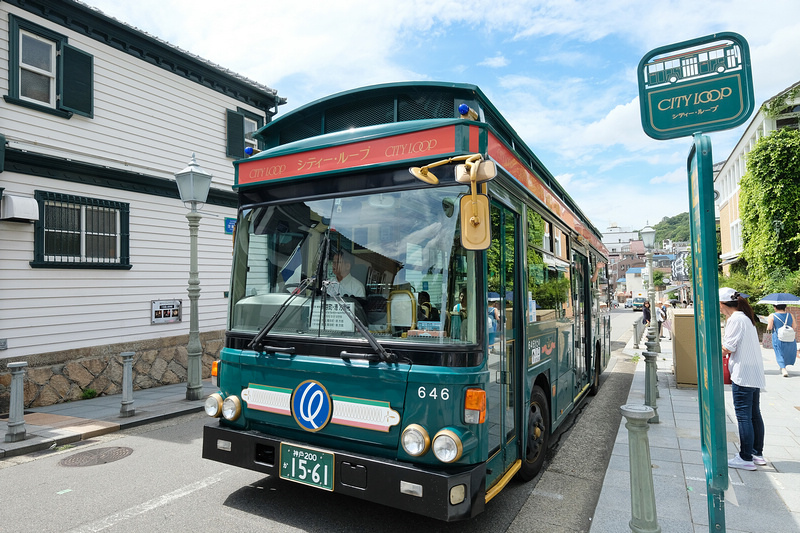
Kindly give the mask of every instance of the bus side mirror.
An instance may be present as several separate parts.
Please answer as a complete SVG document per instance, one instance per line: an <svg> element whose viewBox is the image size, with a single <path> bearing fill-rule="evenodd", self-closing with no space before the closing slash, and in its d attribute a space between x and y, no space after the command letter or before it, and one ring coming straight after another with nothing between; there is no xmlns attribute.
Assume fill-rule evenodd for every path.
<svg viewBox="0 0 800 533"><path fill-rule="evenodd" d="M469 250L484 250L489 248L491 240L489 201L487 194L477 194L477 184L489 181L495 177L497 173L496 165L493 161L480 159L479 157L469 159L464 165L457 165L455 170L457 182L470 184L470 194L462 197L460 203L461 229L462 246Z"/></svg>
<svg viewBox="0 0 800 533"><path fill-rule="evenodd" d="M464 195L460 201L461 237L462 244L465 249L472 250L484 250L489 248L491 239L489 201L488 196L484 194Z"/></svg>
<svg viewBox="0 0 800 533"><path fill-rule="evenodd" d="M477 165L477 169L475 179L476 183L482 183L494 179L497 174L497 170L495 162L490 160L482 160L473 164ZM457 165L455 168L455 177L457 182L467 184L471 182L470 170L467 167L467 165Z"/></svg>

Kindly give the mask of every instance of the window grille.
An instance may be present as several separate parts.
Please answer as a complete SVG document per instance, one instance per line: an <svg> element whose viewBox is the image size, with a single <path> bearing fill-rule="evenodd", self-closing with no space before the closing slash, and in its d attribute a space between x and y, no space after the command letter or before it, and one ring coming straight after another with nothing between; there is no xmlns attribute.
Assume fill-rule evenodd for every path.
<svg viewBox="0 0 800 533"><path fill-rule="evenodd" d="M40 218L35 227L35 256L32 266L52 266L95 268L130 268L129 247L129 204L125 203L74 196L40 191L36 191L36 198L39 204Z"/></svg>

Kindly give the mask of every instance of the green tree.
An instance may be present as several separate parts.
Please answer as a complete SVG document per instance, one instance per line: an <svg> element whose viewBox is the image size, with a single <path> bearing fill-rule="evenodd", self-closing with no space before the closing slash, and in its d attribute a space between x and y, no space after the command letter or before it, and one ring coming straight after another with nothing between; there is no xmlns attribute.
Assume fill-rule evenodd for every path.
<svg viewBox="0 0 800 533"><path fill-rule="evenodd" d="M665 285L664 281L665 275L662 271L654 270L653 273L653 279L654 287L664 287Z"/></svg>
<svg viewBox="0 0 800 533"><path fill-rule="evenodd" d="M674 242L686 242L690 240L690 220L689 213L685 212L671 217L665 217L653 227L656 231L656 242L660 242L666 239L670 239Z"/></svg>
<svg viewBox="0 0 800 533"><path fill-rule="evenodd" d="M800 131L784 128L759 140L747 158L748 171L740 181L739 210L742 223L743 257L747 262L750 275L761 283L766 283L774 273L796 271L800 266L800 219L797 215L797 207L800 200Z"/></svg>

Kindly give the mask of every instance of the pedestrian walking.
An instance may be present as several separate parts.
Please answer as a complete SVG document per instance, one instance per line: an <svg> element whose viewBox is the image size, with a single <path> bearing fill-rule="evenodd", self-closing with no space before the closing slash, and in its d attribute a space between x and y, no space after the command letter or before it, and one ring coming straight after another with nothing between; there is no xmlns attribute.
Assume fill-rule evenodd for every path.
<svg viewBox="0 0 800 533"><path fill-rule="evenodd" d="M778 334L779 329L786 325L792 328L793 324L793 318L791 314L786 311L786 305L780 304L774 306L774 313L770 314L767 321L767 331L772 331L772 344L778 366L783 377L789 376L786 366L792 366L795 362L798 349L796 340L786 341L781 341Z"/></svg>
<svg viewBox="0 0 800 533"><path fill-rule="evenodd" d="M666 320L666 313L664 308L664 304L661 302L656 303L656 317L658 329L657 332L659 338L663 338L662 334L662 330L663 324Z"/></svg>
<svg viewBox="0 0 800 533"><path fill-rule="evenodd" d="M760 409L760 392L766 385L759 341L755 325L756 319L751 306L747 301L748 295L740 293L731 288L725 287L719 289L720 312L727 318L722 343L722 355L730 355L729 366L731 377L733 402L737 420L740 442L740 451L728 461L728 467L747 470L756 470L756 465L767 465L763 453L765 429Z"/></svg>
<svg viewBox="0 0 800 533"><path fill-rule="evenodd" d="M650 326L651 316L650 303L646 300L643 305L642 311L643 311L642 323L646 326Z"/></svg>

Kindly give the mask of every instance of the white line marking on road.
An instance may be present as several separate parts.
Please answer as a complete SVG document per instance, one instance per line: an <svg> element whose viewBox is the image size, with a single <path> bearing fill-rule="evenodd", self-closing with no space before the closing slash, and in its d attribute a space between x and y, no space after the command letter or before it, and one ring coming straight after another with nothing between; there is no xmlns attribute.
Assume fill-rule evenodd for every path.
<svg viewBox="0 0 800 533"><path fill-rule="evenodd" d="M96 522L73 529L68 533L95 533L113 526L120 522L130 519L153 510L160 507L171 503L174 501L219 482L228 471L227 469L217 474L198 481L180 488L174 491L117 513L107 516Z"/></svg>

